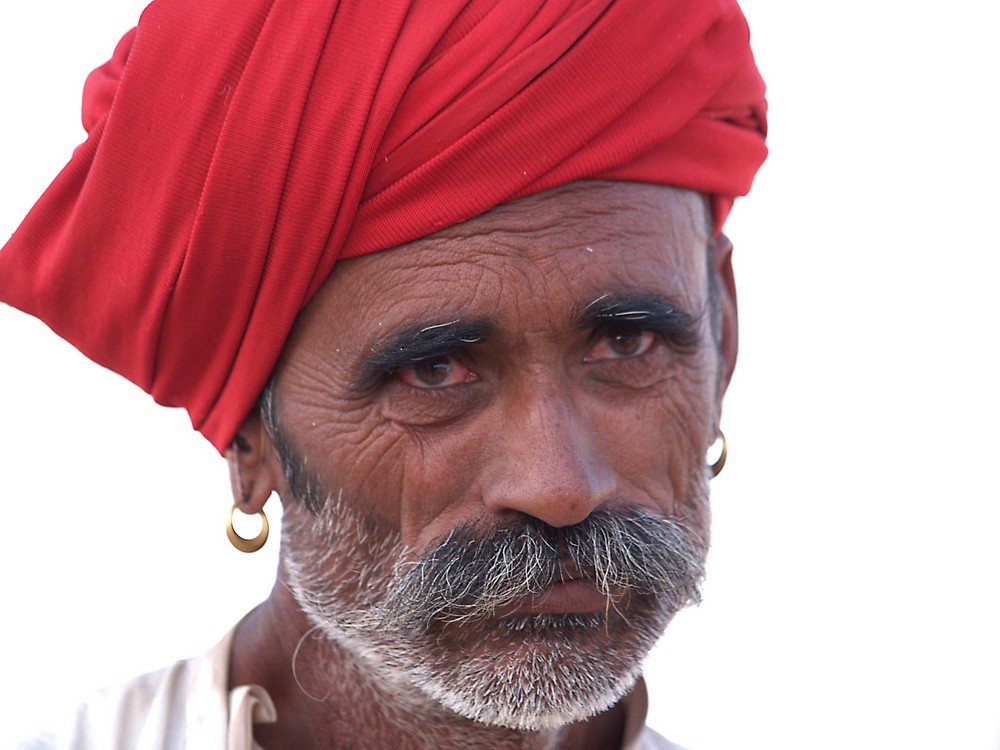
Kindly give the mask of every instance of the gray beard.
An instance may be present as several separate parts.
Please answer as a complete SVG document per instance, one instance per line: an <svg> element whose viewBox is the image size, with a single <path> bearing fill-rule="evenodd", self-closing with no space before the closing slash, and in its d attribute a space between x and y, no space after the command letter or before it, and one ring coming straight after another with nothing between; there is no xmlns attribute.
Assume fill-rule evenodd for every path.
<svg viewBox="0 0 1000 750"><path fill-rule="evenodd" d="M287 582L300 608L319 632L367 666L385 684L398 686L398 696L416 690L457 714L480 723L522 731L541 731L581 720L614 706L634 684L646 656L679 608L699 600L698 588L703 575L705 543L679 522L642 509L598 510L577 526L555 529L531 518L493 528L460 527L419 559L401 543L397 532L355 511L341 495L311 501L315 514L296 503L286 513L282 544ZM605 611L591 614L497 616L497 611L560 580L568 566L605 595Z"/></svg>

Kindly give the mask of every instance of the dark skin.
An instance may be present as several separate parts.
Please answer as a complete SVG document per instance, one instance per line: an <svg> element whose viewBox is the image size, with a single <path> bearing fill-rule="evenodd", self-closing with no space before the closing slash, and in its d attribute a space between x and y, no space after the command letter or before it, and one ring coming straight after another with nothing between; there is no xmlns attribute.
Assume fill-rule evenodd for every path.
<svg viewBox="0 0 1000 750"><path fill-rule="evenodd" d="M574 184L513 203L404 247L341 263L300 317L276 372L276 399L287 436L326 486L340 490L359 514L393 533L417 556L463 522L495 523L523 513L557 527L578 523L596 508L634 505L683 520L708 543L705 451L715 438L721 404L736 358L736 311L729 242L717 239L711 253L702 199L693 193L645 184L591 182ZM284 554L277 584L269 598L240 626L235 640L230 683L263 685L276 703L279 721L254 728L258 742L269 750L330 746L371 747L620 748L624 716L619 707L562 727L529 732L486 726L449 711L402 683L386 687L349 650L325 640L305 639L311 625L287 587ZM310 512L292 495L257 416L251 416L241 431L242 447L227 452L241 509L256 513L274 490L281 496L286 519L307 518ZM710 326L708 274L718 278L719 330ZM566 606L586 611L592 600L584 595ZM297 681L290 669L300 643Z"/></svg>

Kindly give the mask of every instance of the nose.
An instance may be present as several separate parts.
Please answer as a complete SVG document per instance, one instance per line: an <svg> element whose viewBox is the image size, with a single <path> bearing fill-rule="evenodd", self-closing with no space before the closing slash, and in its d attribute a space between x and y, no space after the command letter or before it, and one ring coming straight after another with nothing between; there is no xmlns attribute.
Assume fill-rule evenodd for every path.
<svg viewBox="0 0 1000 750"><path fill-rule="evenodd" d="M575 408L564 395L554 389L531 399L513 399L504 411L503 427L496 434L491 446L491 457L483 488L483 502L489 510L499 513L514 511L530 515L556 528L580 523L596 508L611 497L616 489L616 477L604 456L600 455L599 442L590 421Z"/></svg>

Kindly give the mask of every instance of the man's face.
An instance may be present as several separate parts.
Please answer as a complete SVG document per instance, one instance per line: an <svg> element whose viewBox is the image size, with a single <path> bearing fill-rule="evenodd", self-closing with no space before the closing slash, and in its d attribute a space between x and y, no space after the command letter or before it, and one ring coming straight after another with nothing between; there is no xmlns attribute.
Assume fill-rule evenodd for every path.
<svg viewBox="0 0 1000 750"><path fill-rule="evenodd" d="M677 609L696 596L708 535L706 450L713 438L726 369L713 336L708 288L707 225L702 199L690 192L649 185L594 182L571 185L512 203L407 246L341 263L299 319L274 380L272 430L287 469L283 570L300 605L330 640L364 660L385 679L411 685L467 718L522 729L538 729L584 718L615 703L634 681L643 658Z"/></svg>

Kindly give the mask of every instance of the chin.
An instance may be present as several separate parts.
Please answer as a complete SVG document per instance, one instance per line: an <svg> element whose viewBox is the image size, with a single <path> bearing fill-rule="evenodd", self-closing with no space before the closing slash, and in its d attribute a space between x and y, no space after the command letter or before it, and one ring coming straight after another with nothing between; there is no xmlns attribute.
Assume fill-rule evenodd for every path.
<svg viewBox="0 0 1000 750"><path fill-rule="evenodd" d="M653 534L640 546L608 559L639 559L629 578L635 586L594 598L592 593L545 596L551 577L529 587L542 597L536 600L519 591L470 609L462 596L452 593L440 607L433 585L428 593L423 574L410 563L399 541L370 533L339 502L331 501L321 516L302 526L293 518L283 528L283 557L289 587L303 612L336 652L356 665L358 677L388 694L397 708L409 703L417 716L436 705L466 720L524 732L544 730L580 721L610 708L634 686L645 659L678 609L698 599L705 550L699 539L677 523L644 514L620 522L636 534ZM498 567L489 559L478 564L454 561L454 551L444 547L441 581L462 570L489 571ZM582 556L576 562L580 570L597 569L591 581L625 582L624 571ZM513 548L500 558L522 561L521 550ZM401 584L400 575L411 578L416 588ZM513 586L519 581L516 571L509 575ZM554 611L565 604L573 613Z"/></svg>
<svg viewBox="0 0 1000 750"><path fill-rule="evenodd" d="M674 611L658 607L656 600L645 599L623 613L612 610L588 615L531 615L432 628L421 633L399 632L388 638L377 638L381 644L368 641L368 654L378 653L378 662L395 680L405 682L452 713L478 723L525 732L555 728L589 718L614 706L636 684L643 662L671 619Z"/></svg>

